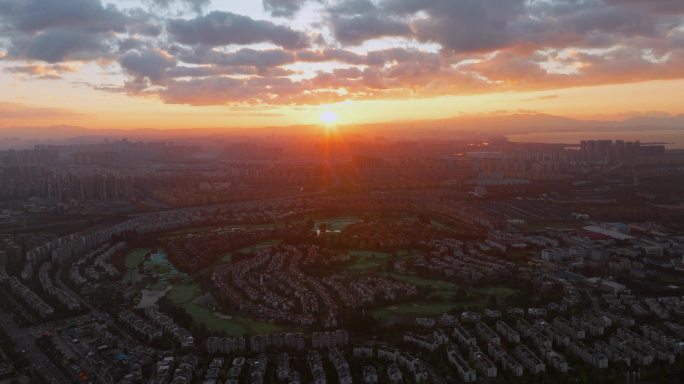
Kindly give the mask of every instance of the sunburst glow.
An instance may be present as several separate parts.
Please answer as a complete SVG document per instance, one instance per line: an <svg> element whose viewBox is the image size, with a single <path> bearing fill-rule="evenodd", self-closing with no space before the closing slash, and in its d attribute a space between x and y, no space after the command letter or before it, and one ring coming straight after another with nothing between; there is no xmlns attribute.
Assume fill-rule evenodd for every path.
<svg viewBox="0 0 684 384"><path fill-rule="evenodd" d="M334 112L329 110L325 110L327 111L322 112L320 116L320 120L325 124L327 125L331 125L337 122L339 119L338 115Z"/></svg>

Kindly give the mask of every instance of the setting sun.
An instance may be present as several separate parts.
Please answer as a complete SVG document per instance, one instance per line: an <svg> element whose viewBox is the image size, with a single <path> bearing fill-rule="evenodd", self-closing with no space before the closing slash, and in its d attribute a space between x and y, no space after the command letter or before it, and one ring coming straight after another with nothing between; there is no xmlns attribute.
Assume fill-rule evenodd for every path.
<svg viewBox="0 0 684 384"><path fill-rule="evenodd" d="M329 125L333 124L337 122L339 117L338 116L335 112L328 110L323 112L322 112L320 116L320 119L324 124Z"/></svg>

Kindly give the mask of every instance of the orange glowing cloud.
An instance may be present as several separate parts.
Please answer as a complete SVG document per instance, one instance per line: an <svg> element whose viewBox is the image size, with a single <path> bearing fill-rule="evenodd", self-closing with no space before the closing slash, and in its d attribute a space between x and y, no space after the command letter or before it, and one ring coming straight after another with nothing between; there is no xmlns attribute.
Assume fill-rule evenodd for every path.
<svg viewBox="0 0 684 384"><path fill-rule="evenodd" d="M590 0L579 2L556 1L496 0L364 1L352 0L269 0L239 4L207 0L150 0L141 5L115 0L27 0L19 2L0 0L0 40L4 49L0 56L1 79L8 84L0 95L0 100L15 102L14 95L27 95L29 104L50 105L71 102L67 109L80 104L104 111L105 105L95 105L90 99L109 99L108 110L125 110L137 102L152 111L182 110L186 107L270 108L268 112L298 120L298 107L314 105L392 101L396 105L415 100L542 91L684 79L684 7L677 0ZM42 97L33 92L39 88L59 94L69 94L72 98ZM536 100L550 106L552 100ZM91 96L93 89L104 95Z"/></svg>

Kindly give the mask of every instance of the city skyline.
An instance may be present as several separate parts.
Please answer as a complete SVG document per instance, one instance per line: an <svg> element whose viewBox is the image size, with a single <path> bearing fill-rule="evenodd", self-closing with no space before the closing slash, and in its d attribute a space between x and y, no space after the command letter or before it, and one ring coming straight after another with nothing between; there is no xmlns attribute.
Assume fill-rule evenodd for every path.
<svg viewBox="0 0 684 384"><path fill-rule="evenodd" d="M542 113L588 120L619 120L637 116L673 116L684 112L678 101L684 99L684 7L678 1L625 1L603 0L572 1L453 1L351 0L329 1L309 0L230 2L203 0L161 0L133 1L71 0L67 1L0 0L0 127L25 127L69 125L91 128L223 128L322 124L321 114L334 113L340 126L408 120L425 120L500 113Z"/></svg>

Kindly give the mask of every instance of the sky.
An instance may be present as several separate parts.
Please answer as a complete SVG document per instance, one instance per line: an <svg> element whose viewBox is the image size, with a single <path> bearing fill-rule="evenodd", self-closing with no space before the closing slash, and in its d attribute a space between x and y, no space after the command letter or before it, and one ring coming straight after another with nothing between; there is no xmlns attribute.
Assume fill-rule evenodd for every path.
<svg viewBox="0 0 684 384"><path fill-rule="evenodd" d="M584 119L617 120L639 115L667 116L684 113L684 0L0 0L0 127L71 125L93 128L194 128L271 126L321 123L320 116L337 115L340 124L449 118L454 116L505 113L545 113Z"/></svg>

